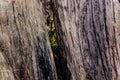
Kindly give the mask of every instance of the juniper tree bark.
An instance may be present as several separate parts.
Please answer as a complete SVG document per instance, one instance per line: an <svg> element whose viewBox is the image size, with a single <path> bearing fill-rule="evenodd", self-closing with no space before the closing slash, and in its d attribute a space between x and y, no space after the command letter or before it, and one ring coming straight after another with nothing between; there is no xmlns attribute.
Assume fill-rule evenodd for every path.
<svg viewBox="0 0 120 80"><path fill-rule="evenodd" d="M42 11L42 2L39 0L0 0L0 80L57 80L55 66L53 57L48 38L47 32L45 28L45 24L44 15Z"/></svg>
<svg viewBox="0 0 120 80"><path fill-rule="evenodd" d="M54 10L57 35L58 35L58 40L61 53L60 52L61 58L60 56L62 66L61 67L61 72L63 79L64 80L120 80L120 62L119 57L120 53L119 44L119 37L118 33L120 32L119 27L120 29L120 4L118 0L54 0Z"/></svg>

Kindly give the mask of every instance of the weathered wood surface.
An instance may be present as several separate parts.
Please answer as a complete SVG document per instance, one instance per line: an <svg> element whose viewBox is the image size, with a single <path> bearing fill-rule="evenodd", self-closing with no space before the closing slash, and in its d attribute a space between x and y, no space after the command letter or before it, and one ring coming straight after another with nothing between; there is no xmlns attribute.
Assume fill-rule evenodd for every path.
<svg viewBox="0 0 120 80"><path fill-rule="evenodd" d="M118 44L120 39L118 33L120 30L117 28L120 28L120 4L118 0L54 0L55 7L54 11L55 17L56 27L58 38L59 45L61 50L61 70L63 74L63 80L120 80L120 59L119 61L120 51L119 46Z"/></svg>
<svg viewBox="0 0 120 80"><path fill-rule="evenodd" d="M57 80L55 68L54 61L52 53L48 39L47 32L45 28L45 21L43 15L44 17L42 10L42 5L41 0L10 0L5 2L5 0L0 0L0 59L4 59L1 61L0 62L0 68L2 67L2 63L4 68L5 69L0 69L0 75L0 80ZM5 75L1 76L3 73ZM6 71L3 70L8 70L8 72Z"/></svg>

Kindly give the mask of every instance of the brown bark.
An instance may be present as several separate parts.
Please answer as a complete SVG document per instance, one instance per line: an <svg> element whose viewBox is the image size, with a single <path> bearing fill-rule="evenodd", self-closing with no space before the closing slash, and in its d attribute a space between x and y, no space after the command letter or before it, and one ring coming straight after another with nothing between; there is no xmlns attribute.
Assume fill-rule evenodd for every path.
<svg viewBox="0 0 120 80"><path fill-rule="evenodd" d="M120 28L120 4L118 0L54 0L55 7L54 12L55 15L56 29L58 37L61 54L61 61L62 67L61 65L61 70L63 74L63 80L119 80L120 78L120 68L119 62L120 64L119 57L120 52L119 47L119 39L118 32L120 32L117 28Z"/></svg>
<svg viewBox="0 0 120 80"><path fill-rule="evenodd" d="M1 6L0 9L0 59L2 59L0 62L0 80L57 80L55 68L54 61L48 38L47 32L45 28L45 21L43 15L44 17L42 10L42 2L39 0L12 0L8 1L0 0L1 1L0 6ZM3 71L6 70L8 71Z"/></svg>

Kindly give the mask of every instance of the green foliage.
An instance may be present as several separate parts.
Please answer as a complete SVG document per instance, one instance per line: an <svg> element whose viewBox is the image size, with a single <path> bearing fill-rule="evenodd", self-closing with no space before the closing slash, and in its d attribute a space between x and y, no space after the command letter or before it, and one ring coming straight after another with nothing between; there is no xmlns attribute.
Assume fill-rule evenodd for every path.
<svg viewBox="0 0 120 80"><path fill-rule="evenodd" d="M52 22L52 25L49 31L48 30L49 37L51 44L51 46L53 46L57 45L56 37L56 33L55 29L54 22Z"/></svg>
<svg viewBox="0 0 120 80"><path fill-rule="evenodd" d="M57 56L58 52L58 48L57 39L57 35L56 34L54 21L52 21L54 20L50 21L50 25L49 23L50 29L48 30L49 38L51 45L54 55L55 58L59 57Z"/></svg>

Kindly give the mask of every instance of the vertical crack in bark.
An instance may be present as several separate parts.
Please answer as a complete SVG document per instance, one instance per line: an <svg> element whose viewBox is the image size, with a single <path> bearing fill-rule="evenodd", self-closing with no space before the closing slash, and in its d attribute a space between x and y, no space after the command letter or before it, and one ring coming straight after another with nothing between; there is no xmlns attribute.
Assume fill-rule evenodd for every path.
<svg viewBox="0 0 120 80"><path fill-rule="evenodd" d="M71 62L72 60L72 55L71 57L69 46L71 45L65 46L66 43L63 41L68 39L66 39L66 33L67 35L66 30L67 32L66 28L64 32L62 30L62 25L59 17L58 10L57 10L59 6L61 8L63 6L59 5L58 4L56 0L52 0L54 1L54 4L53 9L54 7L53 11L55 24L57 36L58 43L59 51L63 51L59 53L59 62L60 68L59 66L60 70L60 73L57 74L61 76L59 78L62 80L70 80L72 78L71 73L71 72L68 67L68 61ZM61 13L63 13L62 11ZM62 10L63 12L63 9Z"/></svg>

